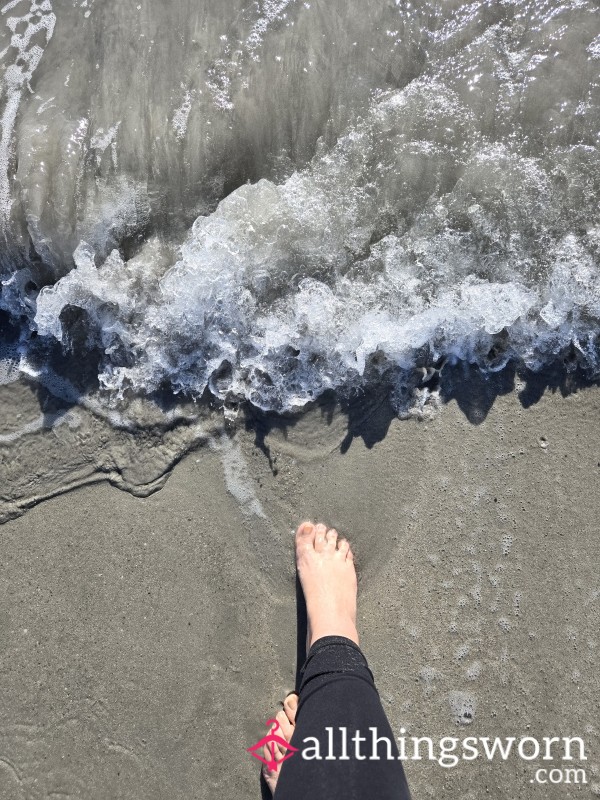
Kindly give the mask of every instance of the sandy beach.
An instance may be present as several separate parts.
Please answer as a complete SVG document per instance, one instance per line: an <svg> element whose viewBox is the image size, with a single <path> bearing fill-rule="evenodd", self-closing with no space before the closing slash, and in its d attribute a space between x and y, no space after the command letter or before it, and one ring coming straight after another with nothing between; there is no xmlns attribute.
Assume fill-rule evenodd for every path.
<svg viewBox="0 0 600 800"><path fill-rule="evenodd" d="M259 762L248 752L299 677L304 632L294 565L293 532L303 519L327 522L352 542L359 571L359 633L392 728L399 741L426 744L404 764L414 800L559 800L600 797L600 224L600 8L598 0L368 0L4 0L0 19L0 800L252 800L260 797ZM441 759L442 739L456 744L456 764ZM512 742L514 749L486 754L489 742Z"/></svg>
<svg viewBox="0 0 600 800"><path fill-rule="evenodd" d="M324 404L286 426L263 419L224 438L219 449L201 443L177 465L161 490L142 499L102 482L60 494L3 525L0 595L2 723L0 730L0 798L24 798L232 798L260 797L257 763L245 750L265 733L264 724L296 679L296 604L292 531L303 517L323 519L352 538L359 564L359 631L393 729L411 736L583 737L586 745L586 786L531 785L539 760L474 761L449 769L426 759L405 764L414 798L567 798L600 795L600 759L598 755L600 580L597 567L600 460L600 394L593 387L568 394L549 391L526 409L515 388L492 403L451 401L427 421L390 419L384 404L370 403L349 415Z"/></svg>

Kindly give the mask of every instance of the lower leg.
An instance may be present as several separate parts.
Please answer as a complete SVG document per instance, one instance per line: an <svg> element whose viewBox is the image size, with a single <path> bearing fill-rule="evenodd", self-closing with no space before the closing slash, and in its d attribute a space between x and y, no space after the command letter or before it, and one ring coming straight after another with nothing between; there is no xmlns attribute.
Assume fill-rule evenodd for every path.
<svg viewBox="0 0 600 800"><path fill-rule="evenodd" d="M306 761L299 752L274 773L264 773L271 790L277 786L276 800L355 798L376 797L380 800L407 800L409 794L394 738L377 693L370 670L359 648L356 626L356 576L352 552L346 540L338 541L337 532L305 522L296 533L296 555L298 572L306 600L310 651L303 669L299 705L291 700L281 713L286 717L288 725L281 728L289 742L299 750L308 745L314 758ZM288 714L290 704L294 706L292 714ZM380 760L371 759L375 753Z"/></svg>

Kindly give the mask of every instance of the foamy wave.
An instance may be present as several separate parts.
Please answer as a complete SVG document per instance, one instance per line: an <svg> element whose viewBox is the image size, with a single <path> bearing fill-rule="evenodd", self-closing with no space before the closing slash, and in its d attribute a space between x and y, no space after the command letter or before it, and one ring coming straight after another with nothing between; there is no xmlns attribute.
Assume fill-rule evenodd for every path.
<svg viewBox="0 0 600 800"><path fill-rule="evenodd" d="M355 386L391 370L404 371L445 358L465 359L494 370L515 358L535 370L572 345L591 368L597 367L594 343L600 316L600 227L580 222L595 219L595 184L600 178L598 150L588 147L555 148L543 158L532 158L503 145L481 141L467 107L443 85L423 81L376 103L369 117L339 141L335 149L279 186L264 180L240 188L222 201L213 214L197 219L176 263L166 271L153 267L151 248L125 263L116 251L97 269L92 248L82 243L75 255L76 269L39 295L35 320L39 334L67 341L61 312L72 306L85 312L91 343L103 352L100 381L110 393L151 392L167 384L177 391L201 395L207 388L222 399L245 399L262 408L285 410L299 407L328 389ZM573 182L588 188L573 210L568 202ZM568 186L560 178L568 171Z"/></svg>
<svg viewBox="0 0 600 800"><path fill-rule="evenodd" d="M72 359L93 360L105 398L117 400L168 389L198 397L208 390L225 403L246 400L264 409L294 410L331 388L346 392L383 379L401 389L417 368L437 367L445 360L462 359L496 371L512 359L534 370L565 356L594 372L599 371L600 261L597 47L600 15L594 2L507 3L494 7L466 5L431 16L428 4L418 4L415 13L376 3L376 28L365 18L370 47L352 37L332 50L332 59L354 50L370 86L398 85L385 91L359 88L352 103L333 102L341 89L315 77L327 59L286 60L285 82L272 140L250 100L271 86L302 23L315 41L330 40L339 23L307 4L267 1L248 9L240 33L220 36L227 69L217 81L213 60L206 67L206 84L228 94L218 110L195 79L178 76L165 114L152 114L142 139L166 157L170 176L177 148L199 136L199 102L212 135L197 141L208 171L190 174L199 185L227 185L217 166L235 150L216 151L217 143L244 130L255 144L245 154L274 146L258 163L281 159L281 170L255 169L270 178L239 186L216 206L207 195L198 206L204 210L179 248L174 248L177 210L168 210L155 226L158 204L144 184L142 156L122 158L123 147L138 129L123 106L109 124L73 115L63 130L74 139L72 176L99 172L77 189L75 206L55 223L45 199L53 184L44 171L33 172L27 228L39 259L4 280L0 303L43 343L60 342ZM313 112L306 117L321 136L311 161L292 135L289 153L280 149L288 112L298 130L304 125L301 98ZM375 65L375 42L394 68L384 82ZM72 270L59 254L79 241ZM152 127L161 119L168 130L163 143ZM60 86L54 82L48 101L53 109ZM180 178L173 178L169 196L178 197ZM20 166L34 157L22 146ZM27 330L19 346L27 360Z"/></svg>

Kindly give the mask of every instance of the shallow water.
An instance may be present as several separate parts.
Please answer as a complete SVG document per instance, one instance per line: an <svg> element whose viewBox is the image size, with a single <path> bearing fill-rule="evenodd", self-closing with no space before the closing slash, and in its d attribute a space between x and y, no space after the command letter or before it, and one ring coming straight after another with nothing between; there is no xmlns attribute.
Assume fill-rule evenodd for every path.
<svg viewBox="0 0 600 800"><path fill-rule="evenodd" d="M122 3L115 0L13 0L0 9L1 109L0 169L1 285L0 383L26 379L69 404L83 402L115 424L142 422L136 398L192 398L211 396L230 409L245 400L266 411L295 411L331 388L345 395L385 381L398 412L428 401L428 382L444 364L463 360L495 372L511 361L537 371L553 361L597 375L600 310L600 155L600 9L596 2L403 2L224 0Z"/></svg>

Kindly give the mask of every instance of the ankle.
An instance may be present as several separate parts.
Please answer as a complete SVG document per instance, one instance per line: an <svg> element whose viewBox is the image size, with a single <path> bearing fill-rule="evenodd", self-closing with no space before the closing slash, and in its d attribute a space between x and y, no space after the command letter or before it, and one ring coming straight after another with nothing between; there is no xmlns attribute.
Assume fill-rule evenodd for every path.
<svg viewBox="0 0 600 800"><path fill-rule="evenodd" d="M359 643L359 638L356 626L350 617L346 620L337 620L334 622L323 622L317 625L311 627L309 642L309 648L318 640L327 636L341 636L349 639L358 645Z"/></svg>

